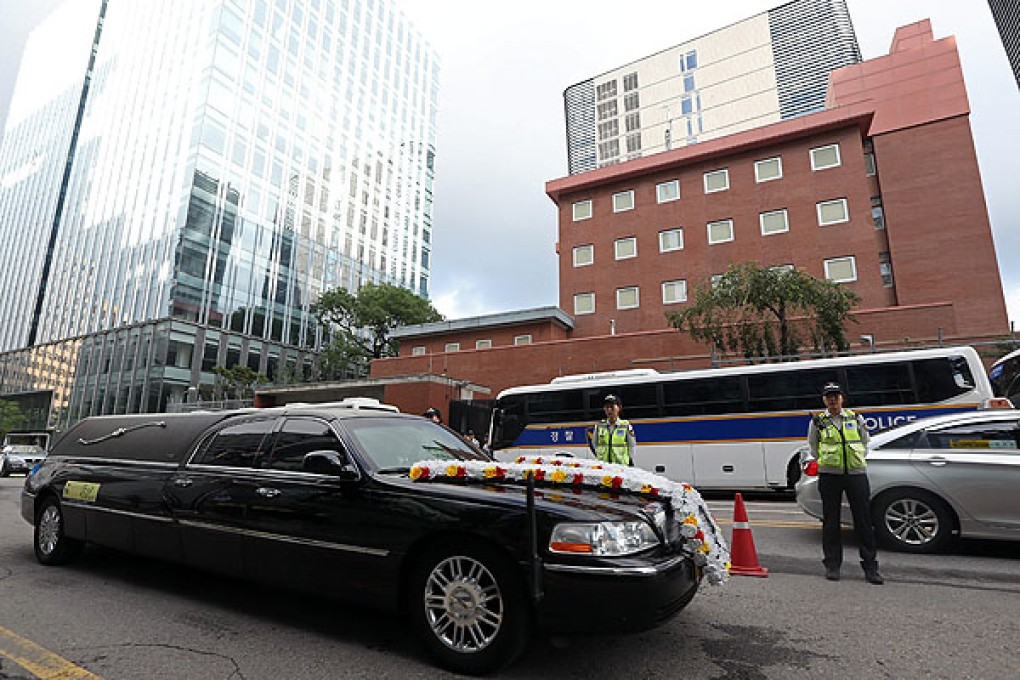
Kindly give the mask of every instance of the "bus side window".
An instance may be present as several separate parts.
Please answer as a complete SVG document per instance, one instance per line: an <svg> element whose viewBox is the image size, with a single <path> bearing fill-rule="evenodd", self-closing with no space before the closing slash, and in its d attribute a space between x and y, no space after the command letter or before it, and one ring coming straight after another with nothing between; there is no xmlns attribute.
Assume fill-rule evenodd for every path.
<svg viewBox="0 0 1020 680"><path fill-rule="evenodd" d="M966 375L947 358L936 358L915 360L912 364L919 402L941 402L955 397L968 391L971 387L960 386L960 382L968 381L973 385L973 377L966 366L962 368Z"/></svg>
<svg viewBox="0 0 1020 680"><path fill-rule="evenodd" d="M848 405L851 407L893 405L918 403L911 381L909 367L905 362L893 363L889 362L876 365L850 366L846 367Z"/></svg>
<svg viewBox="0 0 1020 680"><path fill-rule="evenodd" d="M823 369L798 370L779 372L763 372L748 376L749 398L749 411L760 412L794 410L818 410L821 406L821 388L828 382L839 382L839 371L833 367Z"/></svg>
<svg viewBox="0 0 1020 680"><path fill-rule="evenodd" d="M663 384L663 415L667 417L677 417L699 415L742 413L745 409L741 377L720 377L716 378L670 381Z"/></svg>

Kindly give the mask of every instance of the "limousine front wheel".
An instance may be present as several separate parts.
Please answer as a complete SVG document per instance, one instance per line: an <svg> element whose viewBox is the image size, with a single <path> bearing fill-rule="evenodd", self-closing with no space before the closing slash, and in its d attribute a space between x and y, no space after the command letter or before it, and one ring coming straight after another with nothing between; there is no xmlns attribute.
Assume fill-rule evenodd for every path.
<svg viewBox="0 0 1020 680"><path fill-rule="evenodd" d="M39 562L45 565L56 565L63 564L73 559L80 551L83 545L81 541L68 538L65 534L64 518L59 501L52 496L42 500L37 512L34 535L35 554Z"/></svg>
<svg viewBox="0 0 1020 680"><path fill-rule="evenodd" d="M411 606L413 622L430 653L447 669L462 673L485 673L504 667L514 660L523 650L528 639L529 618L526 606L527 599L519 578L507 561L491 549L480 545L435 548L420 561L412 583Z"/></svg>

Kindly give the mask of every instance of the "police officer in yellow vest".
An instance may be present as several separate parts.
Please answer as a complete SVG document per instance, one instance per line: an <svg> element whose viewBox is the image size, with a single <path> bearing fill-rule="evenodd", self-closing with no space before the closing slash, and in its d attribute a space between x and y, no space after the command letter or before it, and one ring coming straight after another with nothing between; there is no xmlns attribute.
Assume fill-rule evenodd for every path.
<svg viewBox="0 0 1020 680"><path fill-rule="evenodd" d="M589 445L597 459L607 462L633 466L636 441L633 428L628 421L620 418L622 403L617 396L610 394L605 397L603 405L606 418L595 425L593 436L589 441Z"/></svg>
<svg viewBox="0 0 1020 680"><path fill-rule="evenodd" d="M842 497L845 491L851 509L865 579L871 584L880 585L885 582L878 570L876 542L870 512L870 489L866 469L866 451L869 437L863 419L852 411L843 407L844 395L838 383L827 383L823 389L823 400L826 410L812 417L808 432L808 441L811 452L818 464L818 487L823 507L823 559L826 580L839 581L843 554L840 522Z"/></svg>

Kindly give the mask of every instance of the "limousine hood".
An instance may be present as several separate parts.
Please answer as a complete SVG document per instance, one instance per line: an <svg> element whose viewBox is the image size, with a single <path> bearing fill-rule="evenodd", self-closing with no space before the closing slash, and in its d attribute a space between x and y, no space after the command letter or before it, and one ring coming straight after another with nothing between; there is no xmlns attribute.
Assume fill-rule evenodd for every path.
<svg viewBox="0 0 1020 680"><path fill-rule="evenodd" d="M650 505L658 505L657 500L626 493L602 492L589 488L559 489L538 485L536 489L535 498L536 508L541 512L556 515L573 521L601 521L630 520L643 515L642 510ZM523 509L527 502L527 488L523 482L508 480L433 480L431 484L414 480L405 474L400 475L387 473L375 477L381 482L419 496L426 496L489 505L498 505L516 509Z"/></svg>
<svg viewBox="0 0 1020 680"><path fill-rule="evenodd" d="M420 461L405 476L393 481L420 493L438 494L489 503L501 503L519 507L526 502L526 484L535 481L535 504L539 514L550 514L577 521L634 520L637 516L662 523L661 504L668 504L673 510L668 515L679 525L676 529L688 542L688 547L705 570L711 583L725 581L729 563L729 551L721 530L698 492L691 486L636 468L587 460L521 457L514 462L440 460Z"/></svg>

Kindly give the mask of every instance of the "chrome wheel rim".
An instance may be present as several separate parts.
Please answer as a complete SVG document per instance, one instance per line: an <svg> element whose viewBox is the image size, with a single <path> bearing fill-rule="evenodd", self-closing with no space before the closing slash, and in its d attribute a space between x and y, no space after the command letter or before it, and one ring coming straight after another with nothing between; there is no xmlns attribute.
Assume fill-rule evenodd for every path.
<svg viewBox="0 0 1020 680"><path fill-rule="evenodd" d="M53 505L49 505L43 511L39 519L38 526L38 547L42 553L48 555L52 553L56 548L59 538L61 519L59 510Z"/></svg>
<svg viewBox="0 0 1020 680"><path fill-rule="evenodd" d="M885 512L884 521L887 530L899 541L907 545L920 546L930 543L936 539L940 532L940 525L937 513L927 504L919 500L906 498L895 501L888 506Z"/></svg>
<svg viewBox="0 0 1020 680"><path fill-rule="evenodd" d="M425 583L424 598L426 620L432 632L446 647L461 653L473 653L483 650L494 641L500 630L504 616L504 607L498 583L484 564L472 558L463 556L454 556L443 560L432 569Z"/></svg>

